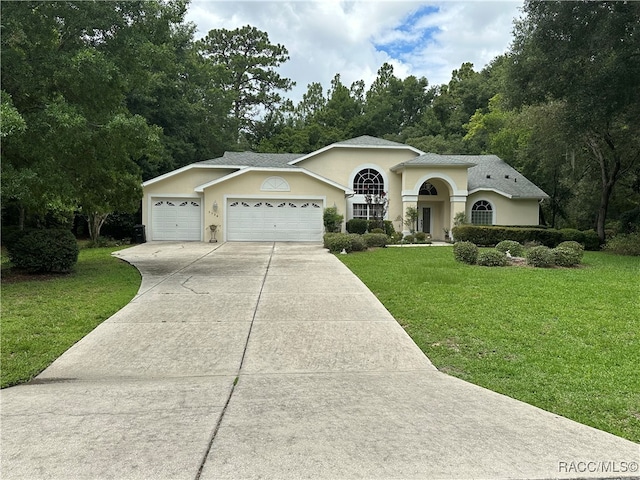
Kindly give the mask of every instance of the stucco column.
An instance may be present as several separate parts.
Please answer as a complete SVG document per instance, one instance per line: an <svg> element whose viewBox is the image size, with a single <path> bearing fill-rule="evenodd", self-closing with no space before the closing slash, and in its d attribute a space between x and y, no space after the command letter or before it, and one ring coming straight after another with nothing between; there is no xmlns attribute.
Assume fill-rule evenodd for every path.
<svg viewBox="0 0 640 480"><path fill-rule="evenodd" d="M408 227L403 223L406 219L406 214L407 208L412 207L417 210L418 195L402 195L402 210L403 226L402 224L403 232L402 230L403 235L408 235L411 233ZM417 220L414 225L414 229L417 229Z"/></svg>
<svg viewBox="0 0 640 480"><path fill-rule="evenodd" d="M466 201L467 197L460 195L454 195L450 196L450 200L451 206L450 211L451 213L449 221L449 225L450 237L452 241L454 240L453 236L452 229L454 225L454 219L456 215L461 212L466 214Z"/></svg>

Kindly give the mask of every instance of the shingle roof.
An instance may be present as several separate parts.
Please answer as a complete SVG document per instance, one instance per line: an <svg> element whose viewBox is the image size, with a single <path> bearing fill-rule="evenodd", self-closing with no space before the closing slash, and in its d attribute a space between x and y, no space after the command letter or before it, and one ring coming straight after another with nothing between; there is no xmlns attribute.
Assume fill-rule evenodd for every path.
<svg viewBox="0 0 640 480"><path fill-rule="evenodd" d="M333 145L361 146L375 146L373 147L384 146L401 147L408 148L408 145L375 137L366 135L334 143Z"/></svg>
<svg viewBox="0 0 640 480"><path fill-rule="evenodd" d="M495 155L483 155L481 156L469 156L470 160L477 165L468 169L468 189L470 192L478 189L494 189L505 193L515 198L548 198L547 194L512 167Z"/></svg>
<svg viewBox="0 0 640 480"><path fill-rule="evenodd" d="M431 153L425 153L400 164L393 166L392 170L405 166L443 165L456 166L464 166L468 167L476 164L472 161L472 156L464 155L442 155Z"/></svg>
<svg viewBox="0 0 640 480"><path fill-rule="evenodd" d="M501 159L494 155L442 155L431 153L425 153L393 167L392 171L406 166L415 167L432 165L437 166L455 166L468 168L468 190L471 192L475 190L497 190L515 198L547 198L548 195ZM257 153L256 152L225 152L223 156L197 163L203 165L212 165L246 167L279 168L288 168L295 169L300 168L289 163L305 156L304 154L274 153ZM332 145L367 146L382 146L407 147L407 145L369 136L363 136L337 143Z"/></svg>
<svg viewBox="0 0 640 480"><path fill-rule="evenodd" d="M258 153L246 151L244 152L225 152L222 157L207 160L197 163L207 165L233 166L244 167L263 167L286 168L297 168L288 164L292 161L303 156L303 154L275 153Z"/></svg>

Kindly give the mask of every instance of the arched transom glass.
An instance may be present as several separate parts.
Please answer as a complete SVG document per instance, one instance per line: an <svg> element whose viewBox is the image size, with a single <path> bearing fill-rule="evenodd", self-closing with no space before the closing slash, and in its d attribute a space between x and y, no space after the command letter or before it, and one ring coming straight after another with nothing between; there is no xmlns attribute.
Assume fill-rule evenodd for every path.
<svg viewBox="0 0 640 480"><path fill-rule="evenodd" d="M472 224L481 225L491 225L493 222L493 213L491 204L487 201L483 200L479 200L472 206L471 217Z"/></svg>
<svg viewBox="0 0 640 480"><path fill-rule="evenodd" d="M353 188L356 194L373 194L371 195L381 194L384 190L384 180L381 174L374 169L367 168L362 170L354 177Z"/></svg>
<svg viewBox="0 0 640 480"><path fill-rule="evenodd" d="M437 189L429 182L428 181L423 183L419 191L419 195L438 195Z"/></svg>

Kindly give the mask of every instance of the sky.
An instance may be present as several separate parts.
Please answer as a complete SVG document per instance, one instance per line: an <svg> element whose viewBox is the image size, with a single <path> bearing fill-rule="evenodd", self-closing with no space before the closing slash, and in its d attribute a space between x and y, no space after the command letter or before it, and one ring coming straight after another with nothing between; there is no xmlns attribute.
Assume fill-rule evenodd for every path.
<svg viewBox="0 0 640 480"><path fill-rule="evenodd" d="M244 1L230 0L192 0L185 19L197 26L196 39L205 36L210 30L222 28L232 30L249 24L268 33L271 43L285 45L291 58L277 69L279 74L296 82L294 89L282 95L298 103L311 82L321 82L325 95L335 74L339 73L343 84L350 86L353 81L364 80L367 88L375 78L379 67L386 62L391 64L397 77L404 78L410 75L427 78L431 86L449 83L452 71L465 62L472 62L478 72L494 58L508 50L512 40L513 20L521 15L522 0L482 1L463 1L447 0L438 2L377 0L313 0L309 1L263 0Z"/></svg>

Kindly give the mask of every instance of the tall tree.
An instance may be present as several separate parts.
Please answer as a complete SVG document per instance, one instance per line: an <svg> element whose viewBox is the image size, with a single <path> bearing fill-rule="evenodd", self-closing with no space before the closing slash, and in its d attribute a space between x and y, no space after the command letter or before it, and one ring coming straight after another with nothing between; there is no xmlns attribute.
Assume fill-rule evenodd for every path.
<svg viewBox="0 0 640 480"><path fill-rule="evenodd" d="M138 1L100 2L41 2L6 2L2 4L2 84L25 123L24 131L7 137L2 143L2 171L11 181L2 184L3 205L17 201L19 208L41 215L52 212L67 213L80 210L90 218L90 224L100 227L102 218L117 209L136 211L139 202L141 175L136 159L157 157L159 129L150 126L145 119L130 112L126 105L127 92L146 77L144 63L148 52L139 50L147 45L136 40L174 18L174 3ZM97 228L90 230L93 238L100 233Z"/></svg>
<svg viewBox="0 0 640 480"><path fill-rule="evenodd" d="M230 112L238 139L243 135L254 135L254 120L262 114L270 112L282 106L284 100L278 91L289 91L296 83L278 74L276 69L289 59L287 48L280 44L271 44L267 33L249 25L233 30L221 29L211 30L197 45L198 51L211 64L211 83L213 87L221 89L230 98L231 104Z"/></svg>
<svg viewBox="0 0 640 480"><path fill-rule="evenodd" d="M547 2L527 1L524 6L525 16L516 26L509 73L508 94L515 105L545 103L550 98L565 102L566 123L571 126L571 131L590 153L592 161L598 166L599 174L593 181L600 184L600 197L596 220L596 228L601 241L605 240L605 225L611 199L619 180L632 172L640 160L640 21L640 2L597 2L587 1L565 2L559 1Z"/></svg>

